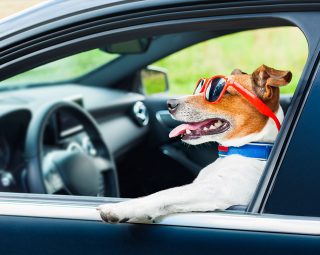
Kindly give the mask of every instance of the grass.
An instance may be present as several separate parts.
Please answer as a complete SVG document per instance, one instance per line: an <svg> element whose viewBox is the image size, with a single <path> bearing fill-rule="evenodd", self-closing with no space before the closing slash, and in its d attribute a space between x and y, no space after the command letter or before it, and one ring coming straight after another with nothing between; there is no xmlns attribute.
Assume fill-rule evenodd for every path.
<svg viewBox="0 0 320 255"><path fill-rule="evenodd" d="M281 89L281 93L293 93L298 82L307 59L308 49L307 41L302 33L299 29L292 27L282 27L278 28L262 29L237 33L210 40L188 48L163 59L153 64L166 69L169 75L171 94L187 94L192 93L196 82L200 77L210 77L216 74L230 74L233 69L238 68L248 73L252 73L262 63L277 69L288 70L292 71L293 75L291 83Z"/></svg>
<svg viewBox="0 0 320 255"><path fill-rule="evenodd" d="M234 68L239 68L248 73L251 73L263 63L276 69L291 70L293 74L293 79L289 85L281 88L281 93L293 93L299 80L302 71L307 58L308 50L308 46L305 37L299 29L292 27L282 27L280 28L261 29L237 33L206 41L180 51L152 64L152 65L164 68L168 71L170 86L170 94L189 94L193 91L196 81L201 77L210 77L216 74L230 74ZM20 83L24 84L48 82L56 82L74 78L84 74L117 57L117 55L107 54L97 49L62 59L37 68L4 81L0 83L0 85L7 85ZM146 91L151 94L153 90L150 84L147 84ZM159 90L160 86L154 86L154 89Z"/></svg>
<svg viewBox="0 0 320 255"><path fill-rule="evenodd" d="M64 58L36 68L8 79L0 82L0 86L3 85L3 86L21 84L46 83L50 82L51 83L58 82L75 78L85 74L95 69L104 64L109 62L118 57L118 54L107 54L102 51L98 49L94 49L89 51L80 53L69 57Z"/></svg>

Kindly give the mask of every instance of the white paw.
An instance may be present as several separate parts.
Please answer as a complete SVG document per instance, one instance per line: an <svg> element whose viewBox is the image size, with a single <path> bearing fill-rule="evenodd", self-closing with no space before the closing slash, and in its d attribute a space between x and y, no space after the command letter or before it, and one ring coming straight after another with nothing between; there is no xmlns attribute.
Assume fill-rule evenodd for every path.
<svg viewBox="0 0 320 255"><path fill-rule="evenodd" d="M96 209L100 212L100 214L101 218L106 222L113 223L136 222L145 223L152 222L154 218L153 219L152 215L148 215L138 203L134 203L134 201L125 201L127 202L113 203L101 205Z"/></svg>

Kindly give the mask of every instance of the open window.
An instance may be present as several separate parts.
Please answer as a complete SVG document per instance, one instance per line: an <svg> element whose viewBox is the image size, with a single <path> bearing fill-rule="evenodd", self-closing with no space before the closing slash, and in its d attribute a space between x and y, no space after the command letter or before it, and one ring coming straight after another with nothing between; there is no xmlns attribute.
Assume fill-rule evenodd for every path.
<svg viewBox="0 0 320 255"><path fill-rule="evenodd" d="M210 143L203 146L187 147L179 140L169 140L168 133L177 124L168 114L166 100L174 95L191 94L199 77L210 77L217 74L229 75L233 69L238 68L250 73L263 64L279 69L289 70L294 74L289 86L281 88L281 105L286 113L308 57L308 45L303 33L296 27L291 26L269 27L263 24L262 28L250 29L246 28L218 30L210 29L153 34L147 37L141 36L137 40L148 38L148 45L141 50L123 52L132 40L115 42L109 45L112 50L108 50L101 44L94 48L65 57L48 63L2 81L2 90L5 100L17 100L32 104L33 100L40 102L51 100L73 101L83 110L93 116L105 142L109 147L111 157L114 157L117 170L117 179L121 198L133 198L147 195L160 190L190 183L197 175L202 168L218 158L217 144ZM55 150L84 153L95 158L99 151L94 145L84 128L84 124L72 115L72 111L61 111L52 115L49 119L43 118L45 129L40 143L45 149L38 154L42 157L38 166L41 170L44 163L51 159L41 160ZM4 141L4 165L2 175L4 187L0 190L6 192L29 193L33 191L29 186L32 179L24 164L24 144L31 119L38 115L33 113L24 118L26 123L20 123L24 130L17 141ZM46 178L44 185L49 180L55 183L44 188L51 195L91 195L91 193L75 193L69 188L56 189L55 184L59 186L60 178L55 175L45 176L51 173L51 169L41 172ZM94 201L112 201L108 188L96 192L96 196L104 196L108 198ZM107 187L113 175L105 174L102 181ZM7 125L3 133L10 137L11 127ZM10 117L4 120L15 125L15 119ZM86 182L86 178L78 178L77 181ZM30 98L22 99L22 95L28 94ZM247 205L241 205L240 210L245 210ZM15 155L15 150L20 152ZM13 165L17 162L21 165Z"/></svg>

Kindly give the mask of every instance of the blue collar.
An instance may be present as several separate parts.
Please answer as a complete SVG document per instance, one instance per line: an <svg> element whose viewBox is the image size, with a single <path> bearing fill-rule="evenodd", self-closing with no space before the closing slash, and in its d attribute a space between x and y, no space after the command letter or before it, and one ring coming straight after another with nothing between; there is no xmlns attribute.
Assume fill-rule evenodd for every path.
<svg viewBox="0 0 320 255"><path fill-rule="evenodd" d="M268 158L271 152L273 145L272 143L265 143L254 142L238 147L227 147L219 145L218 148L218 153L220 158L222 158L231 155L237 154L245 157L254 158L259 160L266 161Z"/></svg>

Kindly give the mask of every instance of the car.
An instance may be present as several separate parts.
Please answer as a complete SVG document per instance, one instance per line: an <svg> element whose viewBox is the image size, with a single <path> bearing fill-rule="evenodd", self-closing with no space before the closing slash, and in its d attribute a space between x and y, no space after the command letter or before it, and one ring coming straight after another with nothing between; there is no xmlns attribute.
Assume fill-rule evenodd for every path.
<svg viewBox="0 0 320 255"><path fill-rule="evenodd" d="M52 0L0 22L0 166L0 250L1 254L233 254L320 254L320 206L318 202L320 191L318 120L320 116L318 98L320 86L319 67L319 41L320 1L276 1L272 0L254 1L224 1L166 0L122 1L116 0L66 1ZM151 224L109 224L102 222L96 207L103 203L113 203L136 197L147 195L160 190L190 183L202 168L217 158L217 144L189 148L178 140L169 140L168 133L179 123L171 117L167 109L166 100L174 96L167 91L173 86L171 77L161 64L163 58L174 56L173 67L181 69L176 79L187 76L199 67L183 59L177 64L176 54L187 48L212 39L240 32L283 27L296 27L299 35L280 37L286 41L283 47L293 49L286 57L291 64L299 52L298 42L301 35L306 38L306 54L299 75L294 76L297 84L294 95L281 95L281 104L286 113L284 122L253 198L249 205L235 205L226 211L175 214L163 217ZM202 62L210 57L195 47L195 54ZM273 55L260 47L251 60L258 59L260 54ZM228 51L244 52L244 45L236 44ZM272 49L282 46L277 40ZM191 87L195 80L185 80ZM79 64L74 67L74 58Z"/></svg>

